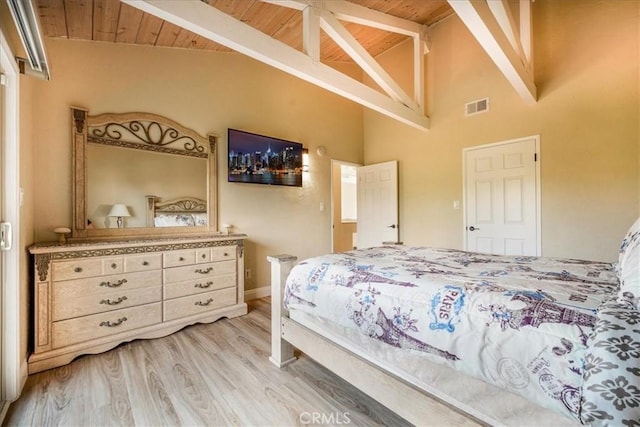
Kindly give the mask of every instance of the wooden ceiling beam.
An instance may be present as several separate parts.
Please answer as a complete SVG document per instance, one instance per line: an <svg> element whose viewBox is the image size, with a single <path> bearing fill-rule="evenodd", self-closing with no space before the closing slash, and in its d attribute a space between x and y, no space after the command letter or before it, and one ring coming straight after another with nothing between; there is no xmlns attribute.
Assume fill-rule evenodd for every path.
<svg viewBox="0 0 640 427"><path fill-rule="evenodd" d="M126 3L208 39L309 82L418 129L425 130L429 128L429 119L420 112L409 107L318 61L314 61L311 57L288 46L226 14L200 1L127 0L122 1Z"/></svg>
<svg viewBox="0 0 640 427"><path fill-rule="evenodd" d="M451 7L484 49L525 102L535 104L537 100L536 88L534 83L531 62L522 52L514 48L492 12L488 0L448 0ZM530 26L523 29L529 32L526 36L530 41ZM509 6L505 2L505 7Z"/></svg>
<svg viewBox="0 0 640 427"><path fill-rule="evenodd" d="M407 95L379 64L345 28L336 18L332 13L325 10L320 10L320 26L380 87L392 98L402 103L416 112L420 109L413 99Z"/></svg>

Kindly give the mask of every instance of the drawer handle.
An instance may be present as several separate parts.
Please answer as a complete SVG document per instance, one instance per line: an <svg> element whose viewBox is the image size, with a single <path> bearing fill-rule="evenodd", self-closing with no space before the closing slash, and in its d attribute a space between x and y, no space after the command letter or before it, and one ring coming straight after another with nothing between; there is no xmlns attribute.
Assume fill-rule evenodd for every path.
<svg viewBox="0 0 640 427"><path fill-rule="evenodd" d="M143 260L142 265L145 266L149 265L149 262L148 261L144 261Z"/></svg>
<svg viewBox="0 0 640 427"><path fill-rule="evenodd" d="M116 263L112 263L111 266L112 269L116 269L117 268L117 264Z"/></svg>
<svg viewBox="0 0 640 427"><path fill-rule="evenodd" d="M108 287L112 288L121 286L122 284L127 283L127 279L121 279L114 283L109 282L109 281L100 283L99 286L104 287Z"/></svg>
<svg viewBox="0 0 640 427"><path fill-rule="evenodd" d="M213 303L213 298L209 298L206 302L200 301L196 301L194 304L197 306L208 306L212 301Z"/></svg>
<svg viewBox="0 0 640 427"><path fill-rule="evenodd" d="M121 303L126 300L127 300L127 296L123 296L113 301L109 299L104 299L100 301L100 304L113 305L117 305Z"/></svg>
<svg viewBox="0 0 640 427"><path fill-rule="evenodd" d="M208 267L206 270L198 269L195 270L195 273L203 274L207 274L211 272L213 269L213 267Z"/></svg>
<svg viewBox="0 0 640 427"><path fill-rule="evenodd" d="M128 320L126 317L121 317L123 318L119 318L116 322L104 321L99 324L99 326L104 327L116 327L120 325L124 322Z"/></svg>
<svg viewBox="0 0 640 427"><path fill-rule="evenodd" d="M179 257L179 261L184 261L185 260L184 257Z"/></svg>
<svg viewBox="0 0 640 427"><path fill-rule="evenodd" d="M206 254L203 253L201 256L202 259L205 259L206 258Z"/></svg>
<svg viewBox="0 0 640 427"><path fill-rule="evenodd" d="M223 256L226 256L224 257L229 256L227 252L224 252Z"/></svg>
<svg viewBox="0 0 640 427"><path fill-rule="evenodd" d="M208 288L213 285L213 282L210 281L205 284L197 283L193 287L205 289Z"/></svg>
<svg viewBox="0 0 640 427"><path fill-rule="evenodd" d="M79 273L83 271L84 270L80 267L76 267L74 270L74 272Z"/></svg>

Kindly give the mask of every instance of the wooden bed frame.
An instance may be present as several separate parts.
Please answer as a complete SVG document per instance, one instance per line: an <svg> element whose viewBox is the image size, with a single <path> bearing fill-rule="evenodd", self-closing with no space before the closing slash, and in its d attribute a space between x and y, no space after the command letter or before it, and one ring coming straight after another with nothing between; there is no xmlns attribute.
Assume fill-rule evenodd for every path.
<svg viewBox="0 0 640 427"><path fill-rule="evenodd" d="M448 370L446 377L440 378L432 384L413 384L388 371L362 355L358 355L291 319L282 304L285 281L298 258L291 255L275 255L266 258L271 264L271 287L272 309L271 315L272 339L272 352L270 361L280 368L296 360L294 347L310 357L408 421L416 425L423 425L431 419L447 425L479 425L506 426L536 425L575 426L581 424L562 415L529 402L519 396L453 370L425 360L425 369ZM464 385L464 396L450 391L448 385L460 388L460 384Z"/></svg>
<svg viewBox="0 0 640 427"><path fill-rule="evenodd" d="M157 214L180 214L207 213L207 204L206 200L190 197L184 197L170 200L163 202L158 201L158 197L153 195L146 195L146 227L155 227L155 218Z"/></svg>

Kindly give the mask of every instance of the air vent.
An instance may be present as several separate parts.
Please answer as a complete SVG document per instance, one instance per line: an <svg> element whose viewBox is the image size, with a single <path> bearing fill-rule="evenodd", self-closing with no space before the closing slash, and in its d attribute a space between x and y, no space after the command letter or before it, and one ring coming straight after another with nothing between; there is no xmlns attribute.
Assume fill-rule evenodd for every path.
<svg viewBox="0 0 640 427"><path fill-rule="evenodd" d="M465 116L469 116L485 112L489 110L489 98L484 98L479 100L473 101L465 104Z"/></svg>

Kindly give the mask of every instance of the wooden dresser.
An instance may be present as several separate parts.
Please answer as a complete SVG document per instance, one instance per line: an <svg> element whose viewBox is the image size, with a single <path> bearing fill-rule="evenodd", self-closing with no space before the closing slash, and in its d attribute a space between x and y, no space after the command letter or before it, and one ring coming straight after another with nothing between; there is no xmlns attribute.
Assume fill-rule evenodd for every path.
<svg viewBox="0 0 640 427"><path fill-rule="evenodd" d="M77 242L65 244L37 244L29 248L34 260L34 335L33 352L28 361L30 374L65 364L81 354L98 353L114 347L120 343L140 338L154 338L170 334L188 325L200 322L211 322L223 317L234 317L248 313L244 299L244 234L169 239L140 239L123 241Z"/></svg>

